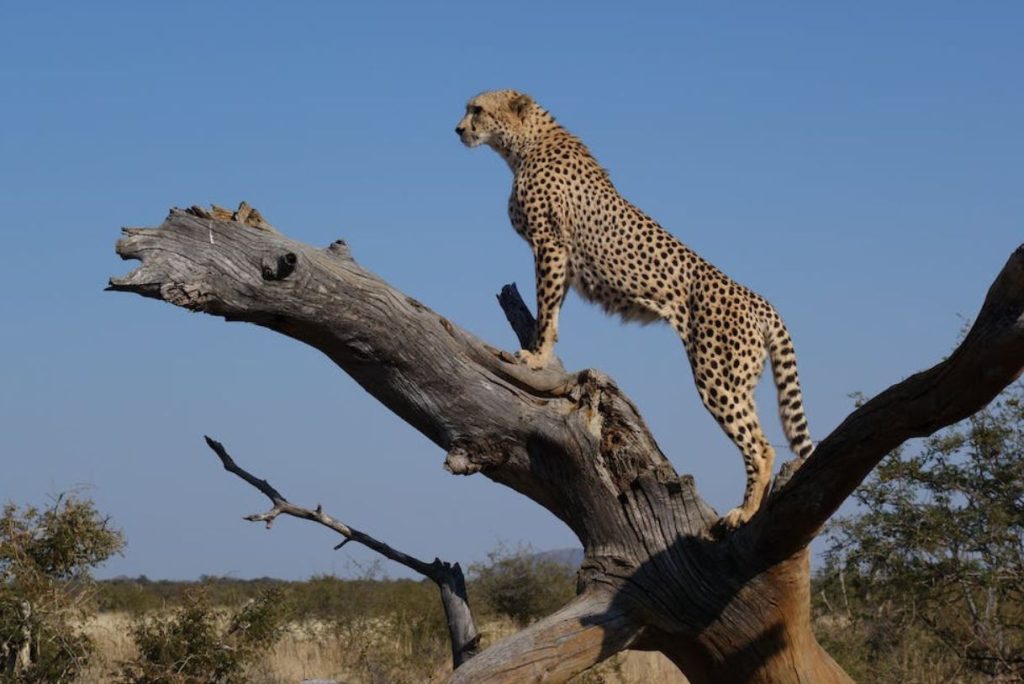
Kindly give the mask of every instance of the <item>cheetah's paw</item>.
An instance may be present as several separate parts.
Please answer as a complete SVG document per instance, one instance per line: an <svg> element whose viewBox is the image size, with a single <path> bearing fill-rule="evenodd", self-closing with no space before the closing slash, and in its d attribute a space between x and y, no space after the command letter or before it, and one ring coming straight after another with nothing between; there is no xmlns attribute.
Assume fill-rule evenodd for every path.
<svg viewBox="0 0 1024 684"><path fill-rule="evenodd" d="M726 515L722 517L718 524L721 527L727 530L734 530L749 520L753 515L747 512L741 507L736 507L729 511Z"/></svg>
<svg viewBox="0 0 1024 684"><path fill-rule="evenodd" d="M546 366L550 358L550 354L546 355L523 349L515 353L517 360L521 363L526 365L533 370L538 370Z"/></svg>

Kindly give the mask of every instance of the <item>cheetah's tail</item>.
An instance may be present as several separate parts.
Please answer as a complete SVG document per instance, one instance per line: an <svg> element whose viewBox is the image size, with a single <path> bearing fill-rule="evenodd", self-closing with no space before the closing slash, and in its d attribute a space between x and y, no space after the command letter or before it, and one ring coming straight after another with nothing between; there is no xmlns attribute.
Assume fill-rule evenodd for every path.
<svg viewBox="0 0 1024 684"><path fill-rule="evenodd" d="M771 361L774 381L777 389L780 419L792 452L801 459L807 458L814 451L803 406L803 399L798 375L795 352L791 336L781 319L777 317L769 322L766 337L769 355Z"/></svg>

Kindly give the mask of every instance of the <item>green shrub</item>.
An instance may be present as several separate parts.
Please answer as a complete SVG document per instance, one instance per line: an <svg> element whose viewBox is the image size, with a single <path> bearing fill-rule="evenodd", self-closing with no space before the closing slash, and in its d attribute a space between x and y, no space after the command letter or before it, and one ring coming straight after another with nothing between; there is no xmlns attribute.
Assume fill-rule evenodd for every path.
<svg viewBox="0 0 1024 684"><path fill-rule="evenodd" d="M575 596L575 573L562 563L536 555L529 545L521 545L513 549L500 545L488 555L488 562L470 565L471 584L469 589L472 598L480 599L491 612L512 619L518 626L524 626L555 611Z"/></svg>
<svg viewBox="0 0 1024 684"><path fill-rule="evenodd" d="M89 570L124 548L123 534L111 528L109 519L100 515L90 500L61 495L46 510L30 506L20 510L15 504L6 504L0 517L0 681L25 683L34 682L58 683L72 680L85 665L92 652L92 642L75 626L92 612L94 585Z"/></svg>
<svg viewBox="0 0 1024 684"><path fill-rule="evenodd" d="M140 653L136 659L124 664L121 675L125 684L196 684L214 682L227 684L246 681L245 670L279 638L287 617L282 590L269 589L224 620L212 609L206 591L200 590L186 596L183 606L167 617L152 617L139 619L131 635Z"/></svg>
<svg viewBox="0 0 1024 684"><path fill-rule="evenodd" d="M380 577L379 567L375 566L360 579L341 579L330 576L316 576L307 581L291 585L291 593L297 613L308 619L323 621L334 638L344 645L352 674L367 682L385 684L416 684L433 679L439 667L450 660L450 641L437 587L428 580L389 579Z"/></svg>

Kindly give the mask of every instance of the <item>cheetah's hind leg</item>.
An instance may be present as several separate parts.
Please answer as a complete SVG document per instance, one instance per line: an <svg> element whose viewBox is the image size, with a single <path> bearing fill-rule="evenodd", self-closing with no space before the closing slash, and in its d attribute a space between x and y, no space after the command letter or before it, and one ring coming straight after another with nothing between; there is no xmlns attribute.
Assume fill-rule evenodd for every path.
<svg viewBox="0 0 1024 684"><path fill-rule="evenodd" d="M710 390L715 381L711 376L707 389L699 388L699 393L706 407L741 453L743 458L746 475L746 483L742 504L726 513L718 523L719 527L731 530L747 522L759 509L770 482L774 458L774 450L762 432L751 390L744 390L736 387L736 383L722 382L722 391Z"/></svg>
<svg viewBox="0 0 1024 684"><path fill-rule="evenodd" d="M740 506L732 509L718 523L726 529L732 530L747 522L760 509L770 482L774 458L774 450L762 433L751 400L751 414L753 418L748 424L747 439L739 442L731 433L729 435L740 449L743 455L747 478L743 502Z"/></svg>

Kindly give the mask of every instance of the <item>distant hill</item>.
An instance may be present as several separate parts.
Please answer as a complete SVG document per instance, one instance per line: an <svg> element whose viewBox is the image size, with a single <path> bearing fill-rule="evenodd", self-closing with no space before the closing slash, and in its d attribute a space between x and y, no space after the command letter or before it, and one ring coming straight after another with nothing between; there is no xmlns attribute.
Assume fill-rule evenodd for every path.
<svg viewBox="0 0 1024 684"><path fill-rule="evenodd" d="M555 562L560 564L574 572L579 569L583 559L583 550L580 548L565 548L539 552L533 555L538 560Z"/></svg>

